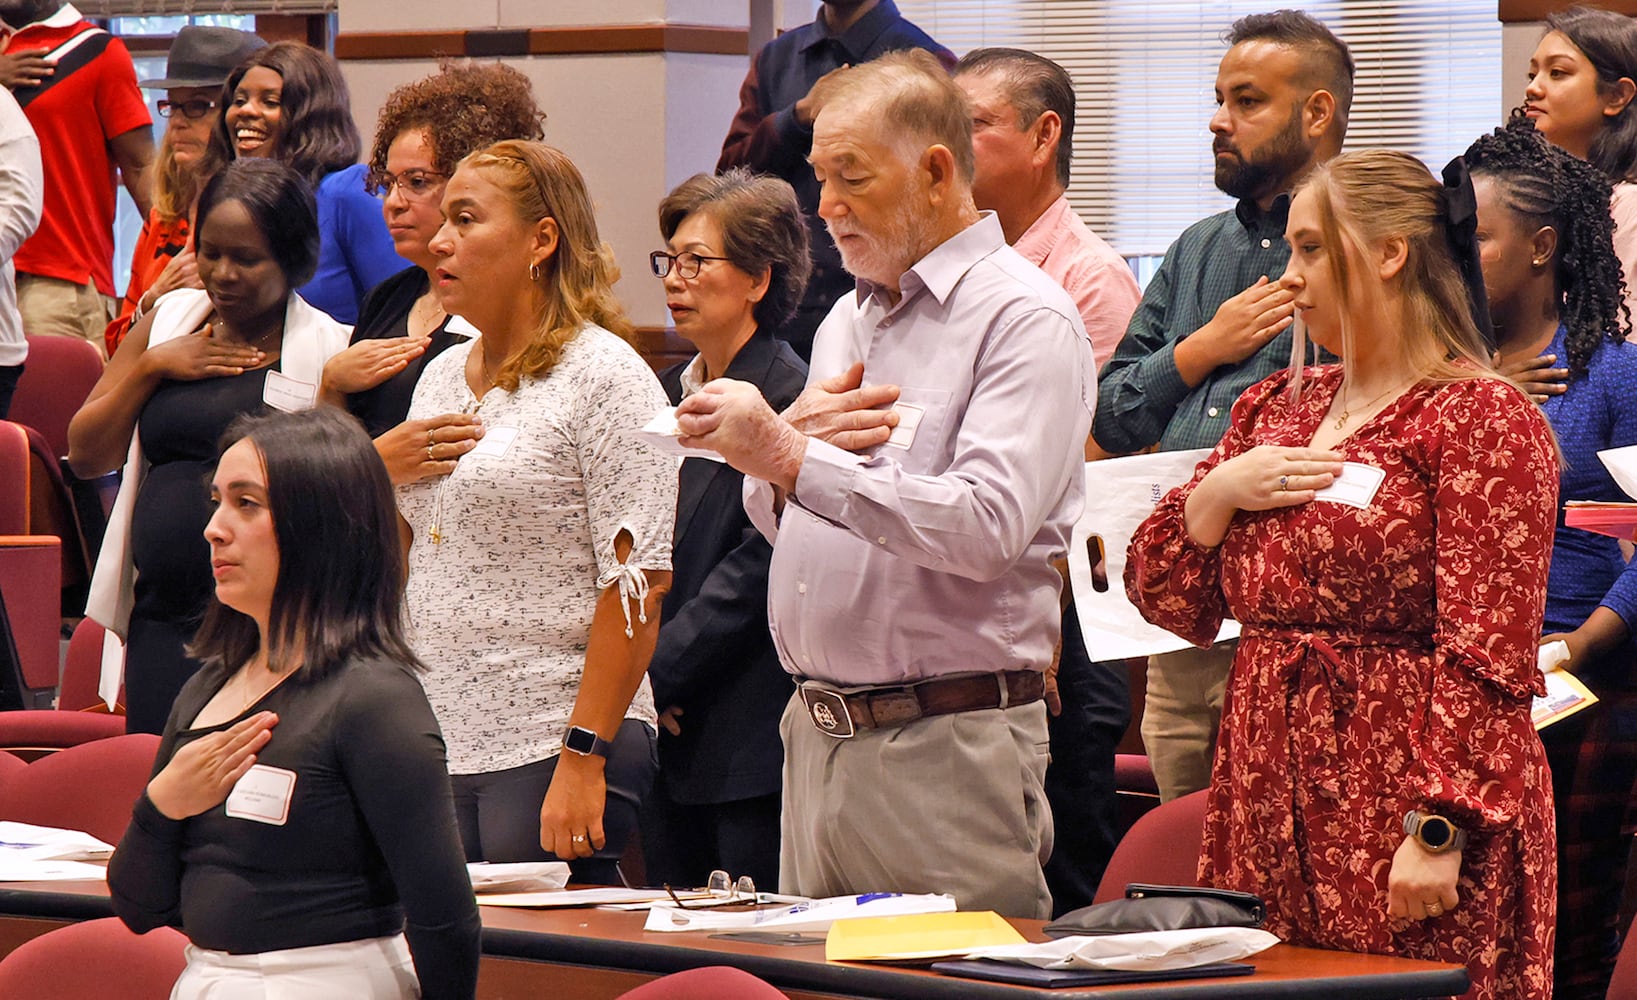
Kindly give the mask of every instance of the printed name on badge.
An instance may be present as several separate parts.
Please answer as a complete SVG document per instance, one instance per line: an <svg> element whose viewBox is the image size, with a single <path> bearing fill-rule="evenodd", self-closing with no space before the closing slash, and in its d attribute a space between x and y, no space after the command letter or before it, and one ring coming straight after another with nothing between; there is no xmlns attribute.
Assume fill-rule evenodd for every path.
<svg viewBox="0 0 1637 1000"><path fill-rule="evenodd" d="M1385 477L1384 470L1361 463L1345 462L1341 476L1329 486L1316 491L1315 499L1340 503L1362 509L1368 508Z"/></svg>
<svg viewBox="0 0 1637 1000"><path fill-rule="evenodd" d="M317 384L300 381L277 371L266 372L263 400L267 405L285 412L295 412L313 408L317 401Z"/></svg>
<svg viewBox="0 0 1637 1000"><path fill-rule="evenodd" d="M230 817L239 818L282 827L287 821L297 775L294 771L260 764L253 766L235 785L226 802L226 814Z"/></svg>
<svg viewBox="0 0 1637 1000"><path fill-rule="evenodd" d="M479 457L503 457L509 450L520 432L520 428L513 426L485 426L484 435L466 457L472 458Z"/></svg>
<svg viewBox="0 0 1637 1000"><path fill-rule="evenodd" d="M913 404L898 402L893 409L899 414L900 422L893 430L886 444L887 446L907 449L911 447L919 424L924 416L925 407Z"/></svg>

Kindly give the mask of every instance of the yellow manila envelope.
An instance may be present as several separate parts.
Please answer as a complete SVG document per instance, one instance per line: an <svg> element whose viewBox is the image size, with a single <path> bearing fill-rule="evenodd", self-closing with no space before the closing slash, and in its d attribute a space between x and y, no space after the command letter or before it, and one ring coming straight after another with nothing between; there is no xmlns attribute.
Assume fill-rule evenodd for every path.
<svg viewBox="0 0 1637 1000"><path fill-rule="evenodd" d="M1001 916L992 911L977 912L950 912L837 920L829 930L826 942L826 959L833 961L883 961L929 959L964 954L978 948L1026 943L1024 937Z"/></svg>

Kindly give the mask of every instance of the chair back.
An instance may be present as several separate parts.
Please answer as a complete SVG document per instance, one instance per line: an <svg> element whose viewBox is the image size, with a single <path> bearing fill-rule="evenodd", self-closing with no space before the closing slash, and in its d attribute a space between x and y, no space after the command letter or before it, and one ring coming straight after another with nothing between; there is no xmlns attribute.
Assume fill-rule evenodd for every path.
<svg viewBox="0 0 1637 1000"><path fill-rule="evenodd" d="M88 617L81 620L75 628L66 653L57 705L57 710L73 712L106 712L106 704L98 692L106 630L99 624Z"/></svg>
<svg viewBox="0 0 1637 1000"><path fill-rule="evenodd" d="M9 419L36 429L49 441L54 458L62 458L68 454L68 425L100 377L103 369L102 353L89 342L77 337L55 336L27 336L28 355L11 403Z"/></svg>
<svg viewBox="0 0 1637 1000"><path fill-rule="evenodd" d="M707 966L671 974L649 982L621 995L620 1000L730 1000L787 1000L785 994L752 974L733 967L723 966Z"/></svg>
<svg viewBox="0 0 1637 1000"><path fill-rule="evenodd" d="M132 810L150 778L160 740L152 734L129 734L91 741L43 756L9 777L0 788L0 819L82 831L116 845L130 822ZM124 723L119 717L86 715L86 719ZM80 717L78 713L45 712L40 714L72 719Z"/></svg>
<svg viewBox="0 0 1637 1000"><path fill-rule="evenodd" d="M172 928L160 928L140 936L130 931L118 918L108 917L75 923L33 938L16 948L0 962L0 996L25 1000L104 1000L116 996L124 1000L166 1000L185 967L187 938Z"/></svg>
<svg viewBox="0 0 1637 1000"><path fill-rule="evenodd" d="M0 419L0 535L25 535L29 533L30 506L29 443L24 426Z"/></svg>
<svg viewBox="0 0 1637 1000"><path fill-rule="evenodd" d="M1133 882L1189 886L1198 885L1198 864L1201 856L1207 791L1202 790L1157 806L1139 818L1117 845L1093 899L1097 903L1123 898L1126 885Z"/></svg>
<svg viewBox="0 0 1637 1000"><path fill-rule="evenodd" d="M47 703L58 685L61 632L61 542L56 536L26 535L0 537L0 595L18 653L23 708ZM4 473L0 471L0 490L4 490L3 479Z"/></svg>

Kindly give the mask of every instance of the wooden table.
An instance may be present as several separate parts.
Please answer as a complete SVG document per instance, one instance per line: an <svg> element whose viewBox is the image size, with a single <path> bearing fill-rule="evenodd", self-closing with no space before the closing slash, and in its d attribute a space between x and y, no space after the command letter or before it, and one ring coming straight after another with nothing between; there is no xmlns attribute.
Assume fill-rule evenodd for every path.
<svg viewBox="0 0 1637 1000"><path fill-rule="evenodd" d="M609 1000L660 975L704 965L722 964L740 967L776 985L793 1000L824 1000L847 997L917 1000L1068 1000L1116 995L1122 1000L1207 1000L1211 998L1314 998L1318 1000L1393 1000L1461 994L1468 986L1466 971L1458 966L1279 945L1247 960L1258 971L1249 977L1101 987L1093 989L1040 990L948 977L919 968L824 961L822 945L774 946L718 939L702 932L652 933L643 931L644 913L588 909L532 910L481 906L484 956L477 995L484 1000L560 997L566 1000ZM0 883L0 955L38 934L71 921L111 915L105 884L97 882ZM1040 921L1013 921L1030 940L1044 940Z"/></svg>

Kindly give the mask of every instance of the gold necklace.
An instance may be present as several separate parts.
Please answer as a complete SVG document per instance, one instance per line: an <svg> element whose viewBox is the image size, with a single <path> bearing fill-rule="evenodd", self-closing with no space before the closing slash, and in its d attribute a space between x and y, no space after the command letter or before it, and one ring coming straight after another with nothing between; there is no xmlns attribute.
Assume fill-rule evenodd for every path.
<svg viewBox="0 0 1637 1000"><path fill-rule="evenodd" d="M240 687L247 692L241 705L235 715L241 715L260 699L264 697L283 680L284 675L275 673L272 674L273 679L271 683L263 685L258 689L252 688L249 679L250 665L248 664L239 670Z"/></svg>
<svg viewBox="0 0 1637 1000"><path fill-rule="evenodd" d="M1351 416L1351 407L1347 400L1349 393L1349 383L1344 383L1342 395L1343 409L1333 426L1338 430L1344 428ZM1361 412L1369 412L1372 405L1381 400L1389 394L1405 387L1406 383L1401 382L1393 385L1364 404Z"/></svg>

